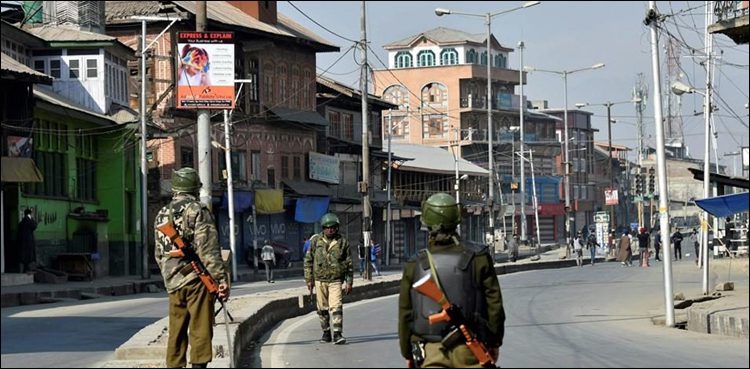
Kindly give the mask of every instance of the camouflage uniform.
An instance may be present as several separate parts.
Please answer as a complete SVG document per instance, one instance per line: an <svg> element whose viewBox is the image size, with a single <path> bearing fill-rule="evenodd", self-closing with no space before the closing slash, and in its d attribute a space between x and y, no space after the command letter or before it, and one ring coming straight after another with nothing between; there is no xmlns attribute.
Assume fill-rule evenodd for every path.
<svg viewBox="0 0 750 369"><path fill-rule="evenodd" d="M317 295L317 308L321 326L324 336L330 332L332 322L334 336L341 335L343 328L342 283L352 286L353 280L353 268L349 242L339 234L336 234L330 239L322 233L312 237L310 250L304 257L304 278L307 283L314 281Z"/></svg>
<svg viewBox="0 0 750 369"><path fill-rule="evenodd" d="M460 306L467 319L473 323L474 332L490 351L494 354L503 341L505 316L500 287L491 257L486 247L480 250L470 250L461 243L455 231L457 225L460 221L460 211L450 195L440 193L430 197L422 206L422 221L430 231L427 249L434 256L436 270L442 270L443 291L451 302ZM423 261L412 259L404 265L400 288L398 314L398 332L401 355L408 361L412 362L415 358L413 354L413 344L420 348L422 362L415 363L424 367L480 367L477 359L464 343L446 350L441 342L443 331L437 326L433 327L427 320L428 316L440 312L440 306L431 301L425 304L425 298L412 289L412 285L425 273L431 274L431 266L425 270ZM434 332L420 334L416 332L426 328ZM459 264L442 263L442 262L460 260ZM421 251L419 257L427 255Z"/></svg>
<svg viewBox="0 0 750 369"><path fill-rule="evenodd" d="M208 292L189 262L183 258L170 257L167 252L177 247L164 235L156 229L155 236L155 257L161 271L169 297L169 334L167 352L167 367L184 367L186 363L186 354L188 343L188 335L191 348L190 356L192 364L205 364L212 360L212 344L214 317L214 296ZM229 278L226 268L221 258L221 252L214 220L208 208L199 202L194 195L186 193L176 193L170 203L159 211L155 219L155 225L160 225L172 219L176 229L189 245L194 248L206 268L219 284L229 284Z"/></svg>

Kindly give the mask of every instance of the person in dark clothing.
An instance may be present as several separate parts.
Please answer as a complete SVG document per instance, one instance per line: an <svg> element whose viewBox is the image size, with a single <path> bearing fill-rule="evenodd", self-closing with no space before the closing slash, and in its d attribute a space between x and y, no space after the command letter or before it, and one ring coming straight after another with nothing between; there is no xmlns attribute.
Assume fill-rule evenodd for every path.
<svg viewBox="0 0 750 369"><path fill-rule="evenodd" d="M649 267L649 250L650 236L647 232L646 227L641 227L640 232L637 236L639 246L641 267Z"/></svg>
<svg viewBox="0 0 750 369"><path fill-rule="evenodd" d="M679 229L675 231L671 237L671 242L672 242L674 246L674 250L675 260L681 260L682 256L681 249L681 243L683 239L683 235L681 233Z"/></svg>
<svg viewBox="0 0 750 369"><path fill-rule="evenodd" d="M33 218L31 209L24 209L24 216L18 226L18 240L22 255L21 260L23 264L23 272L29 273L36 268L36 256L34 231L37 227L37 223Z"/></svg>
<svg viewBox="0 0 750 369"><path fill-rule="evenodd" d="M661 235L659 231L660 230L656 230L656 234L654 238L655 259L657 261L661 261L660 255L661 243Z"/></svg>

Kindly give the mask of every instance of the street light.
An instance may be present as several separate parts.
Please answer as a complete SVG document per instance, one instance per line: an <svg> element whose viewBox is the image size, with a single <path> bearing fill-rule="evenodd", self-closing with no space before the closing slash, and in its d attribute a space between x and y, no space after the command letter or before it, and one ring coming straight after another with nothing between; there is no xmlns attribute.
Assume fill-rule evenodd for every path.
<svg viewBox="0 0 750 369"><path fill-rule="evenodd" d="M565 169L564 181L565 193L565 208L566 242L566 250L568 250L567 246L570 242L570 218L569 214L570 210L570 185L569 181L570 171L570 167L568 147L568 114L567 107L568 103L567 98L567 75L581 71L599 69L604 67L605 63L599 63L588 67L572 70L564 70L562 71L542 69L528 66L523 66L523 69L528 72L534 72L534 71L551 73L560 75L563 77L564 85L564 137L565 155L564 159ZM567 256L569 251L565 251Z"/></svg>
<svg viewBox="0 0 750 369"><path fill-rule="evenodd" d="M534 6L540 4L540 1L529 1L518 7L494 13L488 12L483 14L477 13L473 13L457 12L442 8L435 9L435 15L440 16L453 14L485 18L487 29L487 38L486 42L487 52L487 92L486 101L487 107L488 141L488 167L489 173L488 182L489 228L489 232L492 242L493 250L495 241L494 218L494 168L493 147L492 104L491 63L492 59L491 50L491 22L493 17L517 10Z"/></svg>
<svg viewBox="0 0 750 369"><path fill-rule="evenodd" d="M607 107L608 136L608 157L609 155L607 166L609 177L609 188L611 192L614 188L612 162L612 140L611 127L612 123L616 123L616 120L611 118L611 107L616 104L633 103L639 103L643 100L637 96L635 99L617 102L593 103L576 103L575 106L580 109L585 106L599 105ZM616 225L615 216L616 214L614 210L615 205L613 203L610 207L610 227L613 231Z"/></svg>
<svg viewBox="0 0 750 369"><path fill-rule="evenodd" d="M511 180L511 199L513 206L513 211L511 224L512 234L514 234L515 230L516 201L515 194L516 187L515 180L515 159L513 155L511 155L511 165L512 169ZM515 134L520 131L520 126L511 126L507 128L511 135L511 144L512 142L511 152L514 153L515 151ZM525 210L526 209L522 208L522 214L526 215L525 214ZM526 224L522 223L522 227ZM525 200L523 196L521 197ZM505 217L505 214L502 215ZM524 203L522 200L522 204Z"/></svg>
<svg viewBox="0 0 750 369"><path fill-rule="evenodd" d="M704 198L709 198L710 184L710 142L711 130L710 126L711 98L710 90L703 92L696 89L679 81L676 81L671 84L671 91L678 96L687 93L697 93L703 95L705 99L704 110L705 123L704 158L704 164L703 191ZM708 295L708 222L709 216L708 212L703 211L703 220L701 223L701 247L703 266L703 293ZM716 237L715 228L714 226L714 237Z"/></svg>

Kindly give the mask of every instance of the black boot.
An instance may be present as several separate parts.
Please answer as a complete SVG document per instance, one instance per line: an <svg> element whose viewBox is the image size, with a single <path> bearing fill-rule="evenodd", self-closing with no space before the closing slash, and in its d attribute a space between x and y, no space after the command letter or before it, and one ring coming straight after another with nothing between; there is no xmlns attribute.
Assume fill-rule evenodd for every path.
<svg viewBox="0 0 750 369"><path fill-rule="evenodd" d="M192 368L207 368L208 363L192 363Z"/></svg>
<svg viewBox="0 0 750 369"><path fill-rule="evenodd" d="M333 343L337 345L344 344L346 343L346 339L344 338L340 332L334 332L333 337Z"/></svg>
<svg viewBox="0 0 750 369"><path fill-rule="evenodd" d="M321 339L318 341L321 343L328 343L332 342L331 334L330 330L324 330Z"/></svg>

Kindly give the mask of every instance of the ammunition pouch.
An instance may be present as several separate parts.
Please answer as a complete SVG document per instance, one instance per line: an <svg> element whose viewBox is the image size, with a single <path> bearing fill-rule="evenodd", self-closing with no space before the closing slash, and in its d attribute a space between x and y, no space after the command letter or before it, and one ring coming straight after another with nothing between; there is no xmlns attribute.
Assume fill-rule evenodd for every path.
<svg viewBox="0 0 750 369"><path fill-rule="evenodd" d="M444 350L449 351L460 345L465 344L466 340L463 334L459 328L454 326L444 336L442 340L441 339L441 344Z"/></svg>

